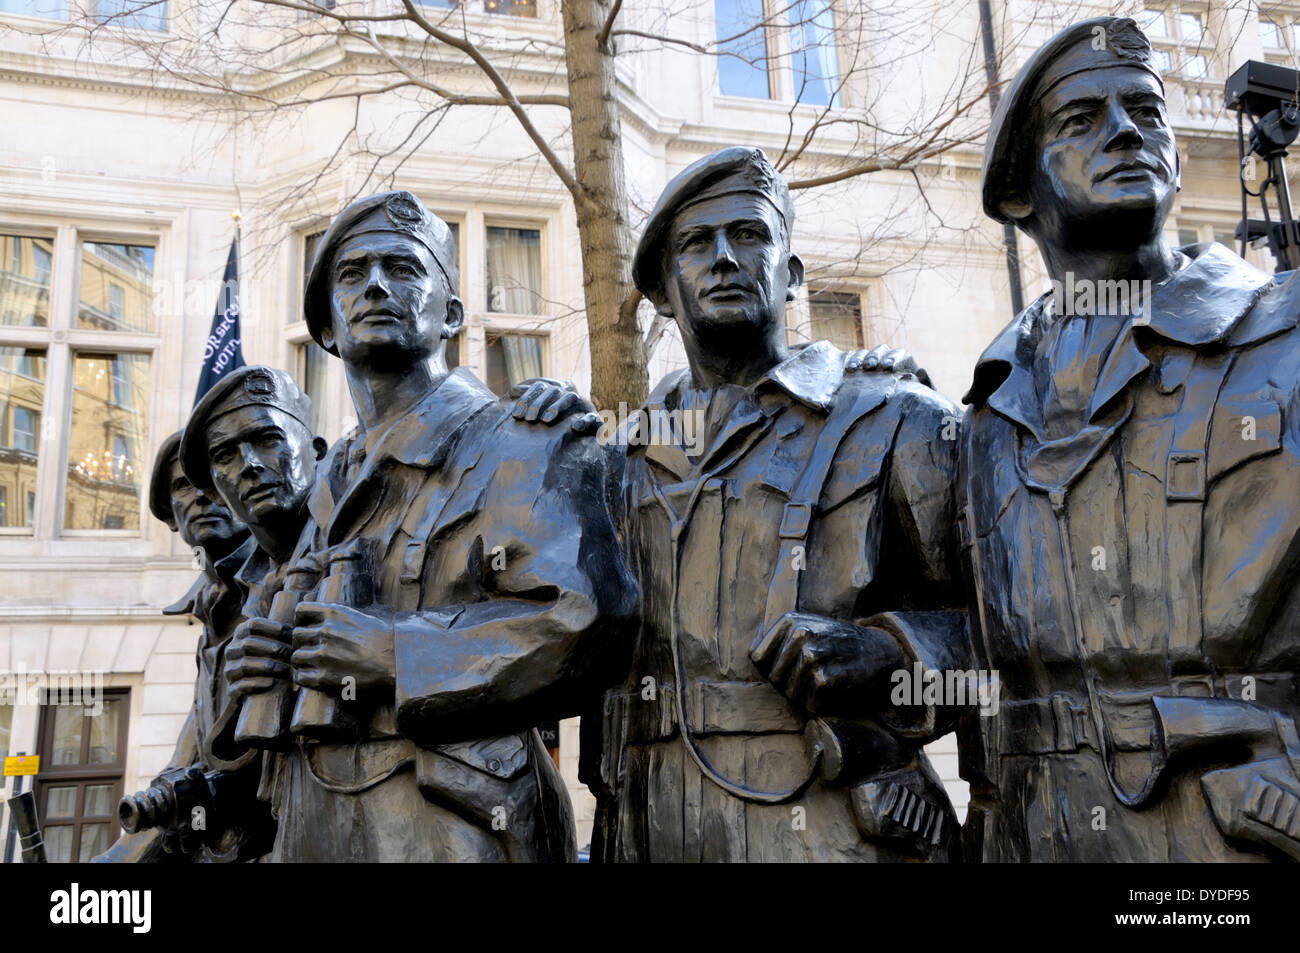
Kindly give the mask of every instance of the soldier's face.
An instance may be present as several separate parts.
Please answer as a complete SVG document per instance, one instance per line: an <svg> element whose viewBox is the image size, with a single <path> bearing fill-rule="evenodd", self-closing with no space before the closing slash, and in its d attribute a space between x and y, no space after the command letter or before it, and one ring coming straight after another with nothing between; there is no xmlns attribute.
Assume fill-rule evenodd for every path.
<svg viewBox="0 0 1300 953"><path fill-rule="evenodd" d="M698 340L766 332L775 326L784 327L785 304L802 277L802 263L788 252L779 215L769 202L756 195L736 194L712 198L686 207L677 215L669 236L666 251L667 272L663 292L686 337Z"/></svg>
<svg viewBox="0 0 1300 953"><path fill-rule="evenodd" d="M182 540L190 547L196 546L215 552L228 551L230 541L246 534L246 527L232 516L228 509L203 491L194 487L184 475L178 459L171 463L169 483L173 521Z"/></svg>
<svg viewBox="0 0 1300 953"><path fill-rule="evenodd" d="M1038 232L1047 239L1121 243L1160 230L1171 209L1178 186L1178 156L1158 81L1145 70L1129 67L1114 67L1075 74L1055 85L1036 105L1036 139L1039 161L1032 174L1029 199Z"/></svg>
<svg viewBox="0 0 1300 953"><path fill-rule="evenodd" d="M428 250L419 242L396 233L364 233L348 239L338 249L331 270L331 326L321 335L326 344L336 344L344 363L399 366L443 352L445 340L459 329L462 311L460 301L451 295L441 271Z"/></svg>
<svg viewBox="0 0 1300 953"><path fill-rule="evenodd" d="M317 449L307 428L294 418L275 407L256 405L240 408L209 421L207 429L211 474L216 488L233 513L247 524L255 526L291 516L302 508L315 480Z"/></svg>

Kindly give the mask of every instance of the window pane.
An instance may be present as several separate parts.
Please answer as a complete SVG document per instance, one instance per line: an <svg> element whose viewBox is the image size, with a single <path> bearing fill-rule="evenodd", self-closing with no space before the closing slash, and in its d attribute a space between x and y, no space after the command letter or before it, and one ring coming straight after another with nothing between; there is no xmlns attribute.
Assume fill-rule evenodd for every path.
<svg viewBox="0 0 1300 953"><path fill-rule="evenodd" d="M88 764L113 764L119 760L118 755L119 721L121 713L121 700L109 699L103 702L103 711L98 715L90 717L90 746L88 756Z"/></svg>
<svg viewBox="0 0 1300 953"><path fill-rule="evenodd" d="M45 809L45 817L53 819L70 819L76 816L77 785L67 785L47 788L47 795Z"/></svg>
<svg viewBox="0 0 1300 953"><path fill-rule="evenodd" d="M71 863L71 854L73 827L69 825L61 825L52 827L47 826L42 832L48 863Z"/></svg>
<svg viewBox="0 0 1300 953"><path fill-rule="evenodd" d="M0 324L43 327L48 325L49 300L52 266L53 243L52 239L7 235L0 235L0 264L4 269L0 274Z"/></svg>
<svg viewBox="0 0 1300 953"><path fill-rule="evenodd" d="M74 765L81 763L81 755L84 720L84 709L79 706L53 706L54 722L51 762L53 766Z"/></svg>
<svg viewBox="0 0 1300 953"><path fill-rule="evenodd" d="M1184 42L1199 42L1202 37L1202 25L1199 16L1192 14L1180 14L1178 19L1181 38Z"/></svg>
<svg viewBox="0 0 1300 953"><path fill-rule="evenodd" d="M153 315L153 284L155 249L151 246L98 243L86 241L82 245L80 296L77 326L107 330L124 330L150 332L155 330Z"/></svg>
<svg viewBox="0 0 1300 953"><path fill-rule="evenodd" d="M484 0L484 10L489 13L531 18L537 18L536 0Z"/></svg>
<svg viewBox="0 0 1300 953"><path fill-rule="evenodd" d="M167 4L166 0L94 0L95 17L98 22L103 23L111 22L116 25L147 30L166 30Z"/></svg>
<svg viewBox="0 0 1300 953"><path fill-rule="evenodd" d="M763 0L715 0L716 37L718 53L719 88L722 94L758 98L770 98L767 58L766 29L763 25Z"/></svg>
<svg viewBox="0 0 1300 953"><path fill-rule="evenodd" d="M12 528L30 528L32 524L28 514L20 504L29 497L33 502L33 517L41 425L41 409L44 398L44 351L0 347L0 487L4 488L4 505L0 513L0 526Z"/></svg>
<svg viewBox="0 0 1300 953"><path fill-rule="evenodd" d="M324 432L326 352L313 341L299 345L298 365L299 369L299 381L303 391L312 400L312 427L315 434L320 435Z"/></svg>
<svg viewBox="0 0 1300 953"><path fill-rule="evenodd" d="M74 386L69 443L69 464L66 495L65 527L71 529L121 528L138 531L142 481L147 478L147 465L143 458L148 446L146 417L150 406L150 357L142 354L80 354L74 354Z"/></svg>
<svg viewBox="0 0 1300 953"><path fill-rule="evenodd" d="M1186 58L1184 64L1182 72L1187 77L1191 79L1201 79L1206 77L1208 72L1208 65L1205 56L1195 55Z"/></svg>
<svg viewBox="0 0 1300 953"><path fill-rule="evenodd" d="M1281 47L1281 38L1279 29L1276 23L1268 20L1261 20L1259 25L1261 42L1262 46L1267 49L1275 49Z"/></svg>
<svg viewBox="0 0 1300 953"><path fill-rule="evenodd" d="M1164 12L1156 10L1143 10L1136 18L1143 31L1150 36L1161 37L1168 36L1168 27Z"/></svg>
<svg viewBox="0 0 1300 953"><path fill-rule="evenodd" d="M302 289L305 295L306 288L319 244L324 235L324 231L319 231L304 236L303 241L302 272Z"/></svg>
<svg viewBox="0 0 1300 953"><path fill-rule="evenodd" d="M1178 228L1178 241L1180 246L1190 245L1199 243L1200 240L1196 228Z"/></svg>
<svg viewBox="0 0 1300 953"><path fill-rule="evenodd" d="M102 853L110 846L110 825L106 823L82 824L79 848L79 861L85 863Z"/></svg>
<svg viewBox="0 0 1300 953"><path fill-rule="evenodd" d="M68 0L0 0L0 12L15 13L48 18L67 19L68 15Z"/></svg>
<svg viewBox="0 0 1300 953"><path fill-rule="evenodd" d="M83 817L97 817L114 815L112 800L113 786L109 784L91 784L85 788L85 801L82 814Z"/></svg>
<svg viewBox="0 0 1300 953"><path fill-rule="evenodd" d="M0 704L0 758L9 756L11 730L14 707L10 704Z"/></svg>
<svg viewBox="0 0 1300 953"><path fill-rule="evenodd" d="M832 5L828 0L795 0L790 9L792 55L794 75L794 90L796 101L817 105L838 105L836 91L839 80L838 62Z"/></svg>
<svg viewBox="0 0 1300 953"><path fill-rule="evenodd" d="M810 293L809 298L811 325L811 336L813 340L827 340L842 350L851 350L863 347L860 296L854 293L821 291Z"/></svg>
<svg viewBox="0 0 1300 953"><path fill-rule="evenodd" d="M487 246L487 298L489 311L517 314L536 314L541 312L541 255L539 230L489 226L486 230Z"/></svg>
<svg viewBox="0 0 1300 953"><path fill-rule="evenodd" d="M504 396L514 384L543 375L543 362L542 337L534 335L488 334L486 340L486 382L489 388L499 395Z"/></svg>
<svg viewBox="0 0 1300 953"><path fill-rule="evenodd" d="M1172 60L1169 52L1164 50L1153 50L1152 57L1154 63L1159 73L1169 73L1172 69Z"/></svg>

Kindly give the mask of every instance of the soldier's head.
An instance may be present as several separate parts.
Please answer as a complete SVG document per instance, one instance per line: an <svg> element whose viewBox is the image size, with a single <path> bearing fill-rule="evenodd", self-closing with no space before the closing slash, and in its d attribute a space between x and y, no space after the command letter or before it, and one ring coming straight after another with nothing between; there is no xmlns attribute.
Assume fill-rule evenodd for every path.
<svg viewBox="0 0 1300 953"><path fill-rule="evenodd" d="M248 527L233 516L215 495L196 488L186 477L181 467L179 455L182 433L178 432L165 439L155 458L149 489L150 510L156 518L163 522L189 546L202 548L211 560L216 561L233 552L248 536Z"/></svg>
<svg viewBox="0 0 1300 953"><path fill-rule="evenodd" d="M205 394L194 409L181 441L180 457L185 476L199 489L219 494L233 513L254 529L287 524L300 518L315 480L316 464L328 450L325 441L311 432L311 399L302 393L289 375L273 368L252 365L233 372Z"/></svg>
<svg viewBox="0 0 1300 953"><path fill-rule="evenodd" d="M1027 61L1001 100L987 138L981 195L986 213L1001 222L1014 222L1042 244L1088 248L1133 246L1160 235L1180 184L1180 165L1174 135L1167 115L1162 81L1152 62L1150 42L1132 19L1103 17L1079 22L1055 35Z"/></svg>
<svg viewBox="0 0 1300 953"><path fill-rule="evenodd" d="M803 279L803 263L789 248L794 209L786 183L760 150L732 146L694 163L670 181L649 219L635 254L633 273L635 284L659 312L676 319L687 346L725 347L740 338L785 336L785 308Z"/></svg>
<svg viewBox="0 0 1300 953"><path fill-rule="evenodd" d="M305 292L305 319L312 336L326 351L342 358L345 364L395 370L423 360L444 361L445 342L459 332L463 322L463 306L459 298L454 242L449 227L409 192L393 191L365 197L349 206L335 219L319 245Z"/></svg>

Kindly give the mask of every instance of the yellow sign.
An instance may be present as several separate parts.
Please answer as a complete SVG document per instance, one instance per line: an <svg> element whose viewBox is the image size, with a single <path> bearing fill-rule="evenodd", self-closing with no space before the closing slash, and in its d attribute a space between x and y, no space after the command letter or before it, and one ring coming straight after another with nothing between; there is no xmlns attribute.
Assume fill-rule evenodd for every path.
<svg viewBox="0 0 1300 953"><path fill-rule="evenodd" d="M4 758L4 776L11 776L34 775L38 773L40 756L33 755L8 757Z"/></svg>

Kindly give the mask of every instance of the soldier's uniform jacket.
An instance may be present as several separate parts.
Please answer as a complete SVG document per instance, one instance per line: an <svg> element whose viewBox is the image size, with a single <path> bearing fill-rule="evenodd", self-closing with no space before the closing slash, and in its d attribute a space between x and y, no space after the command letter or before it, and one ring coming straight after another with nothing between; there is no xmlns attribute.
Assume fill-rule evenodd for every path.
<svg viewBox="0 0 1300 953"><path fill-rule="evenodd" d="M373 551L375 607L357 607L393 620L396 655L396 697L342 703L364 726L364 739L335 744L301 741L280 759L271 799L280 825L271 859L336 861L572 860L577 856L569 796L533 725L577 713L586 692L614 641L611 630L635 612L635 586L623 563L603 496L604 458L593 436L576 435L565 422L550 428L512 420L510 401L500 401L469 373L458 369L366 449L355 436L340 441L322 464L310 504L309 542L313 557L326 564L331 549L360 541Z"/></svg>
<svg viewBox="0 0 1300 953"><path fill-rule="evenodd" d="M1068 327L1045 318L1046 295L1015 319L977 364L963 453L964 523L982 632L973 639L984 666L999 671L1003 694L997 717L970 719L963 732L962 771L973 787L965 838L971 855L988 860L1223 860L1250 856L1251 838L1283 842L1300 834L1294 769L1300 762L1294 727L1300 636L1300 390L1300 285L1266 276L1218 244L1181 249L1192 261L1153 294L1142 318L1106 318L1120 326L1111 346L1086 354L1098 369L1075 424L1062 429L1043 418L1065 359L1044 358ZM1197 728L1227 717L1264 726L1233 753L1198 750ZM1209 774L1251 759L1255 768ZM1270 741L1270 713L1280 714Z"/></svg>
<svg viewBox="0 0 1300 953"><path fill-rule="evenodd" d="M641 436L629 434L624 481L625 543L643 592L642 621L624 686L604 698L604 753L598 770L587 757L586 778L603 800L603 829L592 846L610 861L866 860L944 857L955 833L951 809L920 745L950 729L948 711L929 706L904 707L840 728L867 750L832 783L818 773L797 795L777 804L747 802L705 777L689 754L678 722L677 685L687 685L682 701L692 742L727 782L764 793L791 791L812 774L807 713L796 709L754 666L749 653L768 616L796 609L850 622L867 618L896 637L910 666L950 669L967 649L963 613L948 611L960 602L960 585L954 583L957 410L936 392L893 374L843 375L844 354L819 341L779 365L751 388L704 394L692 390L689 370L670 375L649 398ZM690 455L691 433L667 416L699 407L707 418L698 455ZM673 638L677 638L684 679L675 674ZM894 814L914 820L912 827L896 823ZM820 458L824 471L805 476Z"/></svg>
<svg viewBox="0 0 1300 953"><path fill-rule="evenodd" d="M242 607L249 590L249 563L259 551L251 535L236 550L214 563L209 563L184 597L162 610L165 615L192 615L202 626L196 653L197 673L194 699L171 758L164 771L203 763L216 770L255 770L256 753L250 751L228 762L213 752L213 741L224 713L228 717L227 685L223 676L224 652L235 629L244 618ZM228 830L216 849L203 848L195 855L167 854L162 850L162 832L155 828L132 835L124 834L102 859L118 862L138 862L168 860L199 860L214 862L249 858L250 851L260 852L259 844L250 843L240 830Z"/></svg>

